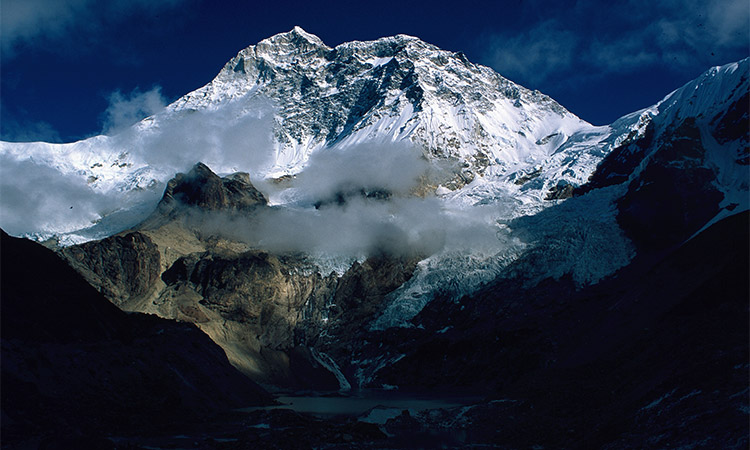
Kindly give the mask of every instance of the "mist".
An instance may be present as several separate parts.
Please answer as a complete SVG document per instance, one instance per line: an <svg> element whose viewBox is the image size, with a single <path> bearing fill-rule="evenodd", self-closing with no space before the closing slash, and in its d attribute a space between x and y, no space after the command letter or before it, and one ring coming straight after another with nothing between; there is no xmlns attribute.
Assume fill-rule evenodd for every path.
<svg viewBox="0 0 750 450"><path fill-rule="evenodd" d="M18 161L0 153L0 218L4 230L10 234L20 235L29 232L30 228L35 231L66 225L65 231L72 231L90 226L103 215L108 214L113 208L112 203L106 195L94 192L84 181L77 177L67 177L51 167L36 164L30 160Z"/></svg>
<svg viewBox="0 0 750 450"><path fill-rule="evenodd" d="M252 98L228 103L217 109L171 111L158 114L112 137L113 145L130 153L147 164L173 176L176 172L184 172L197 162L202 162L218 173L244 171L259 178L273 161L274 154L273 135L274 107L268 99L257 96Z"/></svg>
<svg viewBox="0 0 750 450"><path fill-rule="evenodd" d="M449 207L446 202L431 194L439 182L452 175L449 165L428 161L421 148L408 141L375 140L352 145L325 147L313 152L299 173L281 182L267 178L277 161L277 147L274 129L276 108L268 98L253 95L225 104L216 109L162 111L130 127L119 128L144 110L157 107L162 100L157 89L146 92L112 96L106 122L113 132L106 142L112 152L126 153L139 165L146 164L160 181L150 189L126 193L118 189L103 191L93 188L81 177L62 175L56 170L27 160L19 162L3 155L2 167L0 223L10 234L56 234L76 233L76 242L113 234L136 224L154 210L167 180L179 172L186 172L200 160L220 176L239 171L249 172L253 184L276 206L259 209L252 216L191 212L190 223L205 232L243 241L254 247L278 253L302 253L349 258L361 258L378 254L426 256L448 249L468 249L493 251L498 244L496 220L509 205L478 208Z"/></svg>
<svg viewBox="0 0 750 450"><path fill-rule="evenodd" d="M163 110L166 105L166 99L162 96L161 87L157 86L147 91L142 92L137 88L127 95L118 90L111 93L107 98L109 104L103 115L103 125L102 134L113 134L120 132L136 123L146 117L154 114Z"/></svg>
<svg viewBox="0 0 750 450"><path fill-rule="evenodd" d="M206 232L245 242L254 247L277 253L300 253L355 258L384 254L397 256L424 257L444 250L494 252L500 251L502 244L497 238L497 218L510 213L516 204L509 200L506 204L499 201L492 205L467 207L452 206L433 194L421 198L414 193L424 191L425 185L432 186L432 177L441 170L426 160L420 148L408 142L369 142L343 148L327 148L314 153L303 171L282 187L269 183L255 183L266 195L282 199L282 204L259 209L248 215L206 213L191 211L190 224ZM368 196L373 190L381 195Z"/></svg>
<svg viewBox="0 0 750 450"><path fill-rule="evenodd" d="M370 191L382 191L394 195L407 195L413 190L417 188L421 178L427 174L428 162L423 156L421 150L410 142L367 142L351 146L326 148L312 154L303 172L296 177L293 183L293 192L300 198L315 201L327 200L336 195L346 194L359 190Z"/></svg>

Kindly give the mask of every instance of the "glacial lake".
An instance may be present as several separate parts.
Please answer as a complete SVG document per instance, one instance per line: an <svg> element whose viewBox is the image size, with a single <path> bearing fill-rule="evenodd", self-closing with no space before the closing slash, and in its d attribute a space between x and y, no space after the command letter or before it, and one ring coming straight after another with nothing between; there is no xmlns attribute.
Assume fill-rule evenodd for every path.
<svg viewBox="0 0 750 450"><path fill-rule="evenodd" d="M322 418L329 418L339 416L357 417L359 420L382 425L389 419L397 416L407 409L412 416L422 411L458 407L478 403L482 399L478 397L438 397L433 395L413 394L391 390L363 390L352 393L319 393L307 395L283 395L276 397L277 405L262 407L245 408L241 411L249 411L279 409L288 409L301 413L309 414Z"/></svg>

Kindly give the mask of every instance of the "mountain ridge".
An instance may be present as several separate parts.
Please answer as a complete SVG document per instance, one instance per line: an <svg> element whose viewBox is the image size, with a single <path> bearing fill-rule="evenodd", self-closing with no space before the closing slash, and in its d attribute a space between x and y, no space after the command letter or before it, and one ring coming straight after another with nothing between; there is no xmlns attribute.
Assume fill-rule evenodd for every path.
<svg viewBox="0 0 750 450"><path fill-rule="evenodd" d="M338 395L360 389L470 390L487 399L465 407L393 417L382 428L398 438L457 428L459 444L530 446L646 447L668 443L746 446L747 388L747 291L750 136L750 58L707 71L655 104L601 128L589 125L536 94L454 54L406 35L330 47L298 27L242 50L210 83L120 134L66 146L2 145L2 158L27 157L17 168L30 169L46 151L73 151L67 157L45 161L76 169L68 174L91 191L115 190L116 205L141 205L145 213L126 225L109 210L97 227L101 239L57 248L60 255L119 308L192 323L223 348L231 364L269 389L339 390ZM108 155L105 164L81 157L81 148ZM75 232L64 245L95 235ZM59 188L65 202L79 198Z"/></svg>
<svg viewBox="0 0 750 450"><path fill-rule="evenodd" d="M60 219L23 232L39 235L41 240L53 234L68 234L72 242L113 233L138 222L133 218L126 224L115 216L140 208L141 216L157 201L166 181L201 159L219 173L247 171L256 179L294 176L304 170L312 156L330 148L346 150L370 140L383 147L397 142L417 146L427 160L443 165L428 185L437 194L455 192L475 180L483 179L502 188L507 182L504 177L520 177L542 165L567 138L584 128L567 145L580 155L561 166L558 158L543 172L541 189L527 187L528 203L541 204L549 188L563 178L574 184L582 184L595 164L608 150L608 127L592 127L569 113L550 98L512 83L488 68L471 63L461 54L443 51L414 37L401 36L341 44L332 50L299 29L259 42L261 48L297 43L315 50L303 54L296 65L256 56L256 45L246 48L230 61L209 84L180 98L162 111L115 136L98 136L71 144L23 143L0 143L0 153L10 165L21 164L80 180L76 189L118 199L114 212L94 205L82 211L59 211ZM271 202L286 203L294 198L272 195Z"/></svg>

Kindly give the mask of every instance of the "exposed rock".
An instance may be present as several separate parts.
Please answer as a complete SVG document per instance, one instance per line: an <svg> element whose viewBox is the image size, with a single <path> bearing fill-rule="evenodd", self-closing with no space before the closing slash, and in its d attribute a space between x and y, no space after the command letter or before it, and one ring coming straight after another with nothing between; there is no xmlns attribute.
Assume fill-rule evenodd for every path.
<svg viewBox="0 0 750 450"><path fill-rule="evenodd" d="M179 173L168 182L162 199L159 204L159 211L166 213L171 211L178 205L195 206L210 211L226 210L233 211L249 211L259 206L267 205L267 199L251 184L248 173L236 173L224 178L218 176L202 163L198 163L186 174Z"/></svg>
<svg viewBox="0 0 750 450"><path fill-rule="evenodd" d="M541 166L527 173L521 173L514 181L514 185L522 185L541 175L542 171Z"/></svg>
<svg viewBox="0 0 750 450"><path fill-rule="evenodd" d="M367 189L361 188L348 191L339 191L335 193L329 198L319 200L314 203L316 209L330 205L341 206L346 204L350 200L354 198L360 198L376 200L387 200L392 197L392 193L386 189Z"/></svg>
<svg viewBox="0 0 750 450"><path fill-rule="evenodd" d="M220 256L208 253L192 255L178 259L162 276L167 288L173 292L181 287L187 287L199 294L199 304L219 313L223 319L243 324L246 333L258 339L259 345L273 349L290 349L294 346L293 329L301 315L301 311L308 301L313 305L322 305L334 292L335 278L324 279L317 273L307 275L302 272L300 265L289 259L283 260L276 256L260 251L252 251L241 254Z"/></svg>
<svg viewBox="0 0 750 450"><path fill-rule="evenodd" d="M100 241L93 241L76 246L66 247L60 250L62 256L98 290L118 306L123 306L150 293L159 277L161 270L160 254L152 240L141 232L132 232L127 234L113 236Z"/></svg>
<svg viewBox="0 0 750 450"><path fill-rule="evenodd" d="M385 308L384 300L387 295L409 280L414 272L419 257L394 257L384 255L376 257L372 257L361 263L356 263L339 279L334 292L332 305L327 311L332 324L326 334L331 337L326 340L328 350L341 343L341 337L346 337L350 341L357 341L356 336L362 332L363 324L368 324Z"/></svg>
<svg viewBox="0 0 750 450"><path fill-rule="evenodd" d="M314 374L317 362L309 353L308 347L319 347L335 356L345 368L350 358L348 350L362 331L362 326L383 310L386 295L408 280L416 267L417 258L373 257L360 264L356 262L340 279L334 275L323 277L316 272L310 272L302 262L292 257L281 257L256 250L239 254L220 255L209 253L194 254L180 258L161 276L166 285L156 303L160 315L196 322L218 343L225 348L233 364L257 381L278 386L316 388L330 384L330 375ZM209 318L209 322L196 320L198 313Z"/></svg>
<svg viewBox="0 0 750 450"><path fill-rule="evenodd" d="M545 200L560 200L572 197L574 193L575 186L561 179L556 185L551 188L545 198Z"/></svg>

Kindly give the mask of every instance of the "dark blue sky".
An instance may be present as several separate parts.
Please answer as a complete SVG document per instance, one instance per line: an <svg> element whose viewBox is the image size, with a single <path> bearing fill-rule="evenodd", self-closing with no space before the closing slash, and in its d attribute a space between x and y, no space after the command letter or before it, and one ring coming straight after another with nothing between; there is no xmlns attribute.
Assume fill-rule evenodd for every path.
<svg viewBox="0 0 750 450"><path fill-rule="evenodd" d="M584 119L595 124L607 124L622 115L650 105L711 66L739 60L750 55L750 7L747 0L697 0L621 1L612 7L596 0L562 1L521 0L509 1L414 2L398 1L359 2L156 0L0 0L0 133L5 140L76 140L110 129L115 119L133 120L209 82L229 59L244 47L299 25L331 46L352 40L367 40L400 33L415 35L446 50L462 51L474 62L485 64L526 87L541 90Z"/></svg>

